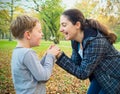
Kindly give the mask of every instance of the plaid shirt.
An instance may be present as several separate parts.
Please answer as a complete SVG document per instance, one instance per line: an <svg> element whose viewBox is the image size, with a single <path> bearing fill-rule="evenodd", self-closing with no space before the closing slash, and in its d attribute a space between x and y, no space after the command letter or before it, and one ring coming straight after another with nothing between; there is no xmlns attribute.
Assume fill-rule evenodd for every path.
<svg viewBox="0 0 120 94"><path fill-rule="evenodd" d="M71 74L77 77L78 78L83 80L91 77L91 75L95 75L94 76L103 89L106 93L107 94L120 94L120 54L109 42L102 34L97 31L97 35L90 33L92 34L89 34L85 31L88 31L88 29L84 31L83 48L83 57L82 59L78 53L78 46L76 41L72 41L72 54L71 58L70 58L63 53L57 61L56 63L61 67ZM95 30L91 29L89 29L90 32L94 31L95 33Z"/></svg>

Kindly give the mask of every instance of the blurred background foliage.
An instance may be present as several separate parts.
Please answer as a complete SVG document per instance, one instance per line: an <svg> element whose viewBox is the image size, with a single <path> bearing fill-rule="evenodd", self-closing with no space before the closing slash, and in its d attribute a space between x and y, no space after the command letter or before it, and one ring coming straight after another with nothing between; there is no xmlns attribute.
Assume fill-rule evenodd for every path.
<svg viewBox="0 0 120 94"><path fill-rule="evenodd" d="M117 42L118 41L120 41L120 32L119 34L120 26L120 1L118 0L85 0L87 1L81 0L74 0L74 4L70 7L67 7L68 4L62 3L66 1L64 0L0 0L0 39L9 39L9 41L12 41L13 38L9 29L10 24L13 19L17 17L16 16L23 14L27 14L39 18L42 24L44 36L45 41L50 40L54 42L54 43L58 44L60 40L64 40L64 39L63 35L59 32L59 18L62 12L67 9L70 8L76 8L81 10L84 14L87 19L92 18L99 20L102 23L108 26L113 31L117 34L118 38Z"/></svg>

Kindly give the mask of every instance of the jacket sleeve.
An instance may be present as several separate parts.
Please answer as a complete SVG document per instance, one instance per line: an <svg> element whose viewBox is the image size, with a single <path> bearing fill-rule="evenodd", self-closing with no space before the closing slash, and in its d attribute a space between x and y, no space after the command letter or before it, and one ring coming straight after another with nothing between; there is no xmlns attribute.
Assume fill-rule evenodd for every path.
<svg viewBox="0 0 120 94"><path fill-rule="evenodd" d="M82 80L87 78L92 74L95 69L99 64L99 62L102 58L105 52L105 48L104 44L105 46L105 41L101 39L96 39L94 40L88 45L87 46L84 50L84 54L83 52L84 55L80 65L75 65L77 64L73 62L69 57L64 54L66 53L63 53L57 61L56 63L65 70L71 74L75 76L80 79L82 79Z"/></svg>

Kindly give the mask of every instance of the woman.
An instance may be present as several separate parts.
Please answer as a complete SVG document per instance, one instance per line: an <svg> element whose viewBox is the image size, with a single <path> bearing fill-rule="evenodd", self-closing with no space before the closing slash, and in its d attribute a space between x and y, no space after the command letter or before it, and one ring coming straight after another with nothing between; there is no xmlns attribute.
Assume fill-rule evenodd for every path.
<svg viewBox="0 0 120 94"><path fill-rule="evenodd" d="M71 40L72 50L72 54L71 58L70 58L63 53L63 52L58 55L58 59L56 63L65 70L78 78L83 80L89 78L91 82L89 89L87 93L88 94L120 94L120 54L113 46L113 42L114 44L117 38L116 35L108 30L105 26L101 24L97 21L92 19L85 19L84 15L78 10L76 9L68 9L70 10L66 10L61 16L60 21L60 30L64 35L66 39L67 40Z"/></svg>

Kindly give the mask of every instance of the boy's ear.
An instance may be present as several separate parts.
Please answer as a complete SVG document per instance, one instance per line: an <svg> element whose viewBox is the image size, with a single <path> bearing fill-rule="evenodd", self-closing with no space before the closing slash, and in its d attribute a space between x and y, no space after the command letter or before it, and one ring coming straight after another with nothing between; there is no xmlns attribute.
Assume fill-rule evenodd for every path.
<svg viewBox="0 0 120 94"><path fill-rule="evenodd" d="M29 40L31 36L30 32L29 31L25 31L24 36L25 38Z"/></svg>
<svg viewBox="0 0 120 94"><path fill-rule="evenodd" d="M81 28L81 24L78 20L76 23L76 28L79 29Z"/></svg>

